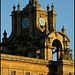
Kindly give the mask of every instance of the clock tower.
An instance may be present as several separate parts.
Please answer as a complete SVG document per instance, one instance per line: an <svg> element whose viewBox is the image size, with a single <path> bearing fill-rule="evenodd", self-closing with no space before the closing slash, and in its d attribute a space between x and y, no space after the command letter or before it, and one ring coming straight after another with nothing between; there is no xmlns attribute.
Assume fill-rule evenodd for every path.
<svg viewBox="0 0 75 75"><path fill-rule="evenodd" d="M29 3L26 5L27 6L22 9L24 10L20 10L20 5L18 2L17 8L18 8L16 11L16 7L14 3L12 14L11 13L12 21L12 32L10 36L9 37L8 39L6 36L7 35L6 30L4 33L3 44L7 44L3 47L3 52L6 52L12 54L12 53L17 55L21 55L34 58L46 59L47 60L52 60L52 57L53 53L57 52L57 59L59 59L64 58L60 55L63 55L64 57L65 49L69 50L67 49L69 48L68 46L70 41L68 37L66 36L64 27L63 26L62 32L56 31L56 15L57 15L55 10L54 9L54 4L52 3L51 9L48 4L47 7L47 11L44 10L38 2L37 0L29 0ZM55 49L55 51L52 50ZM70 59L72 59L71 56ZM62 49L62 53L61 51ZM69 51L71 51L70 49Z"/></svg>
<svg viewBox="0 0 75 75"><path fill-rule="evenodd" d="M51 7L53 8L52 9L50 12L49 8L50 10L49 4L47 7L47 11L44 10L44 8L42 8L40 4L39 4L37 0L30 0L28 5L21 11L20 9L20 5L18 3L18 7L17 5L18 9L19 10L15 11L16 6L15 8L15 4L13 8L14 10L12 13L12 24L13 22L12 29L12 31L17 30L17 35L24 34L22 33L27 33L28 34L30 38L35 39L43 38L41 37L43 36L44 38L45 34L51 33L52 31L56 31L56 10L55 12L54 7L53 3ZM15 29L13 29L13 28L17 28Z"/></svg>
<svg viewBox="0 0 75 75"><path fill-rule="evenodd" d="M70 41L66 34L65 35L65 30L64 25L61 32L60 31L56 31L56 15L57 15L55 10L54 9L54 4L52 3L51 9L48 4L47 7L47 11L42 8L40 4L39 4L37 0L29 0L29 3L22 9L24 10L20 10L20 4L18 3L17 7L17 11L14 3L12 14L11 13L12 21L12 30L11 34L7 39L7 33L5 30L3 34L4 36L0 45L1 47L2 45L1 52L4 54L1 54L2 74L9 74L10 71L12 75L12 70L14 74L14 75L16 74L23 75L25 71L25 75L70 75L70 74L74 75L74 63L72 57L72 51L69 47L69 43ZM56 58L58 60L54 61L53 59L53 55L57 53ZM15 71L13 71L14 69ZM5 70L6 69L8 70Z"/></svg>

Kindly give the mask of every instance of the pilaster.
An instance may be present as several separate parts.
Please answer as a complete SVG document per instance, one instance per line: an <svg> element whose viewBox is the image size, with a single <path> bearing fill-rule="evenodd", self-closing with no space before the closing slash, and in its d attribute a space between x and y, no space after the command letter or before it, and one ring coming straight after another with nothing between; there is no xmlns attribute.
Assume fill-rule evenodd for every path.
<svg viewBox="0 0 75 75"><path fill-rule="evenodd" d="M21 33L21 17L20 12L17 12L17 35L20 35Z"/></svg>
<svg viewBox="0 0 75 75"><path fill-rule="evenodd" d="M51 47L49 44L48 37L45 37L45 47L44 51L45 55L44 55L46 60L52 60L52 49L54 49L54 47Z"/></svg>
<svg viewBox="0 0 75 75"><path fill-rule="evenodd" d="M29 9L29 35L32 39L33 37L33 20L32 17L33 19L32 15L33 17L32 12L32 4Z"/></svg>

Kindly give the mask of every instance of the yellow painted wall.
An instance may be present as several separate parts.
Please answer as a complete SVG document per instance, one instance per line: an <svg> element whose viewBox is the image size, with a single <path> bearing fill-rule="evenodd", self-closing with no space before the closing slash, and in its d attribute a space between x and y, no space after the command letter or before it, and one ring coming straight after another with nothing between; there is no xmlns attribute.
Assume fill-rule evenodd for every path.
<svg viewBox="0 0 75 75"><path fill-rule="evenodd" d="M1 61L1 75L10 75L11 70L12 71L16 71L16 75L25 75L25 72L30 72L30 75L40 75L38 74L48 75L46 74L50 71L49 70L47 66L43 64L44 65L40 64L37 64L33 62L33 63L28 62L16 61L11 60L13 59L8 59L8 56L6 60L6 58L2 58ZM15 58L14 55L13 58ZM38 60L37 58L36 60ZM11 57L10 56L10 58L11 58ZM32 58L31 59L32 61ZM18 60L19 60L19 59L18 58Z"/></svg>

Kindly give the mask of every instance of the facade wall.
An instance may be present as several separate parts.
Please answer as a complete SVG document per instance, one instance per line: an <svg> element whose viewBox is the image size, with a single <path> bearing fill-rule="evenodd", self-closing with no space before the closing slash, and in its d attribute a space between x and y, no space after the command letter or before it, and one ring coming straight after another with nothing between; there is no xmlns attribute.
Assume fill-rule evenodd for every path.
<svg viewBox="0 0 75 75"><path fill-rule="evenodd" d="M49 70L47 66L48 65L43 64L39 64L35 63L34 65L34 62L30 63L31 62L27 62L19 61L20 59L18 59L15 61L12 60L12 59L16 59L14 56L13 56L11 60L10 58L8 60L8 56L6 60L6 57L4 60L2 57L1 62L1 75L12 75L10 73L12 72L10 71L15 71L15 74L18 75L25 75L25 72L29 72L30 74L31 75L37 75L41 74L46 75L48 74ZM32 61L34 59L31 58L30 60ZM38 60L37 58L35 61ZM18 61L17 61L17 60L18 60Z"/></svg>
<svg viewBox="0 0 75 75"><path fill-rule="evenodd" d="M39 74L44 75L68 75L70 73L73 75L74 75L74 62L72 61L62 60L64 61L57 62L57 64L55 63L53 64L57 65L57 72L56 70L55 72L54 68L56 68L56 66L53 67L51 66L51 62L47 60L38 59L34 58L25 57L21 56L14 56L16 55L12 56L14 55L1 54L1 75L11 75L11 71L15 72L15 75L27 75L24 73L30 73L30 75L41 75Z"/></svg>
<svg viewBox="0 0 75 75"><path fill-rule="evenodd" d="M72 61L62 60L60 65L60 62L58 66L57 64L57 75L70 75L74 75L74 61ZM72 74L70 74L70 73L71 73Z"/></svg>

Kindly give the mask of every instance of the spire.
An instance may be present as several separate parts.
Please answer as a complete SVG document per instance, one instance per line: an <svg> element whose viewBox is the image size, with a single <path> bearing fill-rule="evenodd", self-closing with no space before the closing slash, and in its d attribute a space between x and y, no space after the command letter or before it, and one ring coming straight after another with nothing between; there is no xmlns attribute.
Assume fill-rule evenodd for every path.
<svg viewBox="0 0 75 75"><path fill-rule="evenodd" d="M51 8L52 6L52 10L54 10L54 5L53 2Z"/></svg>
<svg viewBox="0 0 75 75"><path fill-rule="evenodd" d="M14 3L13 10L14 12L16 8L15 4Z"/></svg>
<svg viewBox="0 0 75 75"><path fill-rule="evenodd" d="M18 7L17 5L18 9L17 11L20 11L20 5L18 1Z"/></svg>
<svg viewBox="0 0 75 75"><path fill-rule="evenodd" d="M49 3L47 6L47 11L49 11L50 7L49 8Z"/></svg>
<svg viewBox="0 0 75 75"><path fill-rule="evenodd" d="M63 25L62 32L65 33L65 29Z"/></svg>

